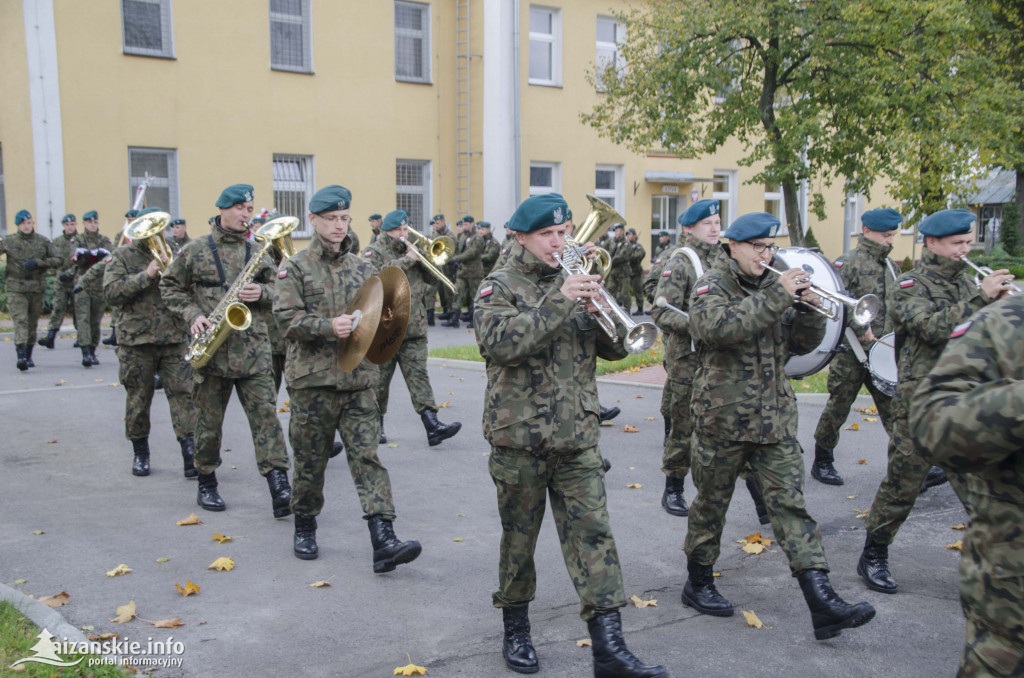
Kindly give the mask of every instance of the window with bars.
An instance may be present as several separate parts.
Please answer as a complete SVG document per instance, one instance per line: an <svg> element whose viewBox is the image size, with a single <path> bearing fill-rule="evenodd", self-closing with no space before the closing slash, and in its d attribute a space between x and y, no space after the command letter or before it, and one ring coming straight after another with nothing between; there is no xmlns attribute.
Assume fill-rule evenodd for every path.
<svg viewBox="0 0 1024 678"><path fill-rule="evenodd" d="M270 12L269 17L270 29L271 69L312 73L311 18L310 0L270 0Z"/></svg>
<svg viewBox="0 0 1024 678"><path fill-rule="evenodd" d="M174 57L173 48L171 10L171 0L121 0L123 31L123 50L125 54L170 58Z"/></svg>
<svg viewBox="0 0 1024 678"><path fill-rule="evenodd" d="M395 17L395 80L414 82L429 83L431 79L430 60L430 18L429 5L401 0L396 0L394 7Z"/></svg>
<svg viewBox="0 0 1024 678"><path fill-rule="evenodd" d="M613 165L598 165L596 169L595 187L594 196L605 202L625 218L623 184L621 176L623 166Z"/></svg>
<svg viewBox="0 0 1024 678"><path fill-rule="evenodd" d="M396 209L406 210L410 214L409 221L410 227L422 232L427 228L427 215L431 214L430 193L431 161L415 160L397 160L396 165Z"/></svg>
<svg viewBox="0 0 1024 678"><path fill-rule="evenodd" d="M529 84L557 86L561 84L561 9L531 5L529 17Z"/></svg>
<svg viewBox="0 0 1024 678"><path fill-rule="evenodd" d="M176 149L138 148L129 147L129 173L130 179L128 205L133 204L137 187L149 176L149 180L145 195L145 207L158 207L174 216L180 215L179 190L176 153Z"/></svg>
<svg viewBox="0 0 1024 678"><path fill-rule="evenodd" d="M612 17L598 16L596 33L595 82L598 90L605 90L602 82L604 73L610 66L617 71L624 67L619 46L624 38L624 27Z"/></svg>
<svg viewBox="0 0 1024 678"><path fill-rule="evenodd" d="M287 215L298 217L301 223L292 236L310 236L311 234L307 221L308 203L315 189L314 165L312 156L281 154L273 154L273 206L279 216Z"/></svg>

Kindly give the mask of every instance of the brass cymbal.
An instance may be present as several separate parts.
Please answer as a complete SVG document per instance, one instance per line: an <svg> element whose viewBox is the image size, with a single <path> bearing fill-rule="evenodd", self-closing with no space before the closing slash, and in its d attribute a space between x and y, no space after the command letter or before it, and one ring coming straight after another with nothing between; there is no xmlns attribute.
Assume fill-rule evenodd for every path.
<svg viewBox="0 0 1024 678"><path fill-rule="evenodd" d="M383 285L383 301L379 326L366 355L371 362L378 365L385 363L397 353L405 336L409 322L411 304L408 278L400 268L388 265L377 274Z"/></svg>
<svg viewBox="0 0 1024 678"><path fill-rule="evenodd" d="M338 341L338 358L340 368L346 372L351 372L361 363L375 336L380 320L383 298L383 284L376 275L365 281L347 307L346 314L359 316L358 324L349 336Z"/></svg>

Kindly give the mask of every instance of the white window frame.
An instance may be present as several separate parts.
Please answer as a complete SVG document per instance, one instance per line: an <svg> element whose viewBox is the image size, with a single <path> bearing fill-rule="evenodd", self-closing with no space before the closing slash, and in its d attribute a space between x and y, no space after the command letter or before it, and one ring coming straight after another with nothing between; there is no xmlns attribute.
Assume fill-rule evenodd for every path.
<svg viewBox="0 0 1024 678"><path fill-rule="evenodd" d="M537 5L530 5L530 13L541 12L549 14L551 18L551 34L529 31L529 41L531 46L535 43L542 43L551 46L550 78L536 78L530 75L528 82L532 85L561 87L562 83L562 12L560 8Z"/></svg>
<svg viewBox="0 0 1024 678"><path fill-rule="evenodd" d="M604 91L600 76L608 61L614 62L616 71L621 71L625 66L619 46L625 41L625 26L613 17L598 14L595 26L595 84L598 91ZM600 41L596 39L597 28L602 23L610 23L614 25L615 42ZM602 55L605 59L602 64Z"/></svg>
<svg viewBox="0 0 1024 678"><path fill-rule="evenodd" d="M414 208L413 213L410 219L410 227L422 232L428 229L428 220L433 213L432 206L432 161L428 160L408 159L396 159L396 182L395 186L396 204L396 209L403 209L401 201L402 197L414 200L419 197L421 213L417 215ZM397 177L400 167L403 163L409 167L416 167L420 168L422 181L421 185L399 184Z"/></svg>
<svg viewBox="0 0 1024 678"><path fill-rule="evenodd" d="M3 153L3 146L1 141L0 143L0 235L7 233L7 218L6 209L5 186L4 176Z"/></svg>
<svg viewBox="0 0 1024 678"><path fill-rule="evenodd" d="M300 0L300 15L288 14L271 10L273 0L268 3L269 19L271 69L274 70L307 73L313 73L311 0ZM302 42L302 64L298 65L279 63L274 63L274 23L287 24L296 24L301 26Z"/></svg>
<svg viewBox="0 0 1024 678"><path fill-rule="evenodd" d="M292 234L293 238L298 237L311 237L312 233L307 219L309 202L315 190L315 161L314 156L294 154L274 153L272 159L272 177L273 207L280 216L293 216L299 219L300 224ZM295 200L279 201L278 193L301 194L298 204L294 204Z"/></svg>
<svg viewBox="0 0 1024 678"><path fill-rule="evenodd" d="M431 5L407 0L394 0L394 44L395 48L394 63L394 75L395 81L432 84L431 63ZM423 73L419 75L407 75L399 73L399 50L400 38L421 38L421 57L423 68ZM423 28L419 30L398 27L398 11L400 7L416 10L422 13L422 24Z"/></svg>
<svg viewBox="0 0 1024 678"><path fill-rule="evenodd" d="M725 204L725 209L720 211L722 222L722 231L724 232L736 217L738 194L737 190L738 182L738 172L735 170L720 170L716 169L713 173L712 187L713 187L711 198ZM724 179L726 183L726 191L714 191L715 179Z"/></svg>
<svg viewBox="0 0 1024 678"><path fill-rule="evenodd" d="M529 166L531 170L529 192L530 196L549 193L561 193L561 163L551 162L532 161ZM532 169L551 169L551 186L536 185L532 183Z"/></svg>
<svg viewBox="0 0 1024 678"><path fill-rule="evenodd" d="M146 196L146 204L150 206L158 206L173 215L180 215L180 186L178 174L177 149L142 147L128 147L129 196L127 204L132 205L135 198L135 191L145 177L145 171L140 171L135 167L133 162L135 153L141 153L164 155L167 159L167 177L150 175ZM154 204L153 196L150 190L154 188L166 188L168 192L168 204Z"/></svg>
<svg viewBox="0 0 1024 678"><path fill-rule="evenodd" d="M602 200L612 206L621 216L626 217L625 210L624 169L624 165L616 165L598 164L595 169L595 181L594 196ZM612 189L598 189L596 183L596 173L602 171L614 172L614 185Z"/></svg>
<svg viewBox="0 0 1024 678"><path fill-rule="evenodd" d="M780 237L788 235L788 230L785 217L785 207L783 193L781 189L781 185L777 186L777 190L773 191L768 190L768 185L765 185L764 197L765 209L768 202L777 204L777 212L769 212L766 208L765 212L772 214L778 218L780 222L780 226L777 235Z"/></svg>
<svg viewBox="0 0 1024 678"><path fill-rule="evenodd" d="M143 56L174 59L173 22L171 0L121 0L122 37L123 53L127 55ZM125 2L159 6L161 22L161 37L162 49L155 49L129 45L127 37L128 27L125 18Z"/></svg>
<svg viewBox="0 0 1024 678"><path fill-rule="evenodd" d="M860 234L862 226L861 221L861 217L863 213L863 196L859 193L854 192L846 194L846 202L844 206L844 228L847 240Z"/></svg>

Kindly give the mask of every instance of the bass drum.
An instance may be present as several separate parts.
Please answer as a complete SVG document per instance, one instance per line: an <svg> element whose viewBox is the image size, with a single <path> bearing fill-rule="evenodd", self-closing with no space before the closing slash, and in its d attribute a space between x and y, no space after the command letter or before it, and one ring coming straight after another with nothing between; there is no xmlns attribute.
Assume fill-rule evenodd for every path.
<svg viewBox="0 0 1024 678"><path fill-rule="evenodd" d="M889 333L879 338L872 346L868 354L868 368L872 378L873 384L878 390L890 397L894 397L897 389L898 375L898 370L895 351L895 333Z"/></svg>
<svg viewBox="0 0 1024 678"><path fill-rule="evenodd" d="M783 248L776 253L773 267L783 270L790 268L800 268L808 274L813 285L830 292L841 293L844 289L842 281L832 264L819 252L804 248ZM843 331L845 306L840 305L839 317L826 319L825 335L819 345L807 353L791 356L785 364L785 374L792 379L801 379L822 370L832 359L842 339Z"/></svg>

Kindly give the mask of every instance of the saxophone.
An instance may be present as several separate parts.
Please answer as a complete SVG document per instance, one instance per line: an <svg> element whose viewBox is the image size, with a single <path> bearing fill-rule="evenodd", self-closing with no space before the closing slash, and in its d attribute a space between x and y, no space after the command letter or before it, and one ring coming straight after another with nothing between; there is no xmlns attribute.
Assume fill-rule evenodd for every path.
<svg viewBox="0 0 1024 678"><path fill-rule="evenodd" d="M185 359L195 368L200 368L207 364L228 337L231 331L244 331L251 325L252 313L244 302L239 301L238 294L243 286L250 283L263 262L263 258L273 246L273 239L253 232L252 237L263 244L261 249L254 254L248 263L241 271L208 318L213 327L193 336Z"/></svg>

